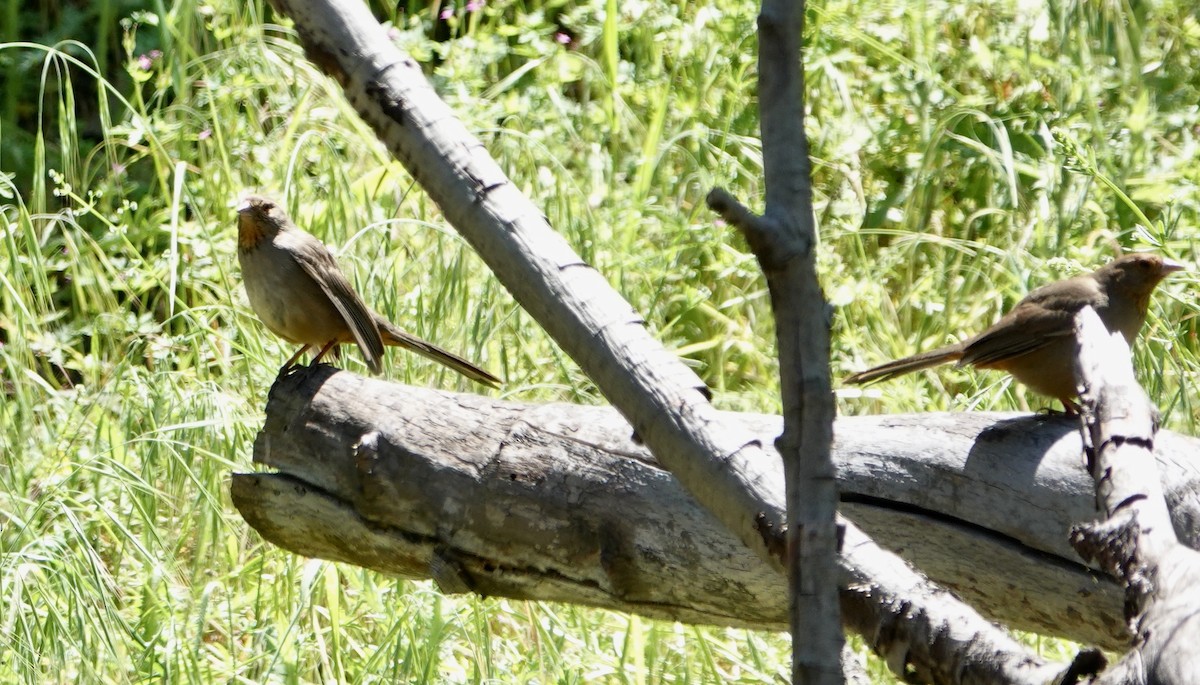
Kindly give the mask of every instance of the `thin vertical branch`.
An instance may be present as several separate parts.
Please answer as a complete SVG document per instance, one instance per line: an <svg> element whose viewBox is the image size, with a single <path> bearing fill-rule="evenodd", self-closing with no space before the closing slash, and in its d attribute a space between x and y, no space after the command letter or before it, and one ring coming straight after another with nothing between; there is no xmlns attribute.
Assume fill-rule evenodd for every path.
<svg viewBox="0 0 1200 685"><path fill-rule="evenodd" d="M829 310L817 277L815 259L816 234L812 209L811 169L804 126L804 74L801 60L804 10L804 1L765 0L759 18L759 93L767 203L762 218L745 213L736 225L743 231L766 276L776 320L785 430L776 443L785 465L789 530L787 558L790 593L790 622L793 638L793 683L841 683L842 672L838 657L844 642L839 618L835 473L830 454L834 408L829 367Z"/></svg>

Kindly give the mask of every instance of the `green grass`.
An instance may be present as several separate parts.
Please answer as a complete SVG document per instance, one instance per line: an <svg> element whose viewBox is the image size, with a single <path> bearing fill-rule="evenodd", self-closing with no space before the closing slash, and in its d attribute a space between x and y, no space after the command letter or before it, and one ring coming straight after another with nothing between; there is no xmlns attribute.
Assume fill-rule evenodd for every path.
<svg viewBox="0 0 1200 685"><path fill-rule="evenodd" d="M0 594L0 682L765 682L787 672L787 639L779 635L666 624L568 606L441 596L429 586L294 556L264 543L233 511L227 493L229 473L246 469L270 380L291 349L262 330L245 303L236 267L232 205L249 190L282 196L296 220L333 246L371 303L414 332L475 358L507 379L502 395L527 400L602 401L594 387L513 302L327 81L305 61L289 29L260 4L182 2L144 7L118 2L73 6L75 33L5 27L0 118ZM1145 5L987 0L902 3L834 1L810 4L808 18L809 123L825 288L836 307L832 364L836 376L976 331L1039 283L1105 262L1115 244L1195 260L1200 28L1190 3L1174 0ZM396 40L423 62L436 87L584 258L601 270L710 384L723 408L778 410L772 324L762 276L740 240L703 207L704 194L719 183L753 205L763 196L755 109L754 4L663 3L634 7L597 0L589 4L492 3L437 24L419 7L388 6ZM1192 274L1177 275L1159 292L1136 359L1169 427L1195 432L1196 321ZM841 413L1043 406L998 375L941 369L839 396ZM466 383L415 356L389 352L386 374L399 381L465 390ZM362 373L356 351L341 363Z"/></svg>

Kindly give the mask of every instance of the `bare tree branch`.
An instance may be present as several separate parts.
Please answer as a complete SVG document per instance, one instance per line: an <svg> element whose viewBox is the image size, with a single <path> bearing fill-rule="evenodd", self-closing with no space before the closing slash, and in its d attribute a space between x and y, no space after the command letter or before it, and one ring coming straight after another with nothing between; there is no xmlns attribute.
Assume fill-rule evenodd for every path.
<svg viewBox="0 0 1200 685"><path fill-rule="evenodd" d="M775 443L784 463L788 514L788 550L790 625L793 638L792 681L799 684L841 683L843 676L838 656L844 643L837 601L838 573L837 487L830 452L835 411L829 368L829 310L817 278L815 254L816 235L812 207L811 171L804 121L804 75L802 49L805 4L803 0L764 0L759 17L759 100L763 144L766 205L763 217L754 217L724 192L710 194L710 201L727 210L723 215L743 232L766 276L776 322L785 430Z"/></svg>
<svg viewBox="0 0 1200 685"><path fill-rule="evenodd" d="M1136 381L1128 345L1119 332L1110 334L1094 310L1088 307L1078 314L1076 331L1079 347L1076 375L1081 380L1084 434L1098 502L1107 516L1107 521L1078 526L1072 532L1071 541L1086 560L1096 559L1126 586L1126 617L1135 636L1133 649L1111 670L1102 675L1096 683L1126 684L1159 683L1163 685L1200 682L1200 593L1200 553L1181 544L1176 536L1153 457L1157 425L1157 411Z"/></svg>

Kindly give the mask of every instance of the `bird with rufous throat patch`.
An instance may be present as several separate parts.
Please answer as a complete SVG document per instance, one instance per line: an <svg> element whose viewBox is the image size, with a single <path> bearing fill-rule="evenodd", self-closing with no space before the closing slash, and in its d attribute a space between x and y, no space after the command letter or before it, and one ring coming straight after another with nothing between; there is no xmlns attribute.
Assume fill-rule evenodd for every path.
<svg viewBox="0 0 1200 685"><path fill-rule="evenodd" d="M371 373L381 373L384 345L403 347L442 364L474 381L493 387L500 385L500 379L470 361L404 331L366 305L340 269L333 255L321 241L295 225L277 203L263 196L250 195L238 205L238 255L244 286L252 308L267 328L280 337L302 347L284 364L281 373L291 369L303 353L312 348L318 348L313 365L338 344L357 343Z"/></svg>

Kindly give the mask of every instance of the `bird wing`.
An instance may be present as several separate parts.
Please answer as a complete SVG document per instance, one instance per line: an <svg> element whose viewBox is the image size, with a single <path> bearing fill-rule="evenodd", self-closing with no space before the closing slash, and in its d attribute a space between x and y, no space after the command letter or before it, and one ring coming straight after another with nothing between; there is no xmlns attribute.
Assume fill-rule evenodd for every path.
<svg viewBox="0 0 1200 685"><path fill-rule="evenodd" d="M320 287L346 322L370 369L375 373L380 373L384 346L373 312L367 307L343 274L332 255L321 242L304 233L303 238L309 238L316 249L298 249L293 251L300 266Z"/></svg>
<svg viewBox="0 0 1200 685"><path fill-rule="evenodd" d="M1073 334L1074 314L1063 311L1052 311L1044 310L1031 317L1027 317L1015 325L1008 325L1008 316L966 344L959 364L983 367L1024 355L1044 347L1059 338Z"/></svg>
<svg viewBox="0 0 1200 685"><path fill-rule="evenodd" d="M1087 275L1047 285L1034 290L1012 310L991 327L966 343L959 364L985 367L1035 351L1064 337L1074 335L1075 316L1086 304L1097 308L1105 303L1105 297L1094 279Z"/></svg>

